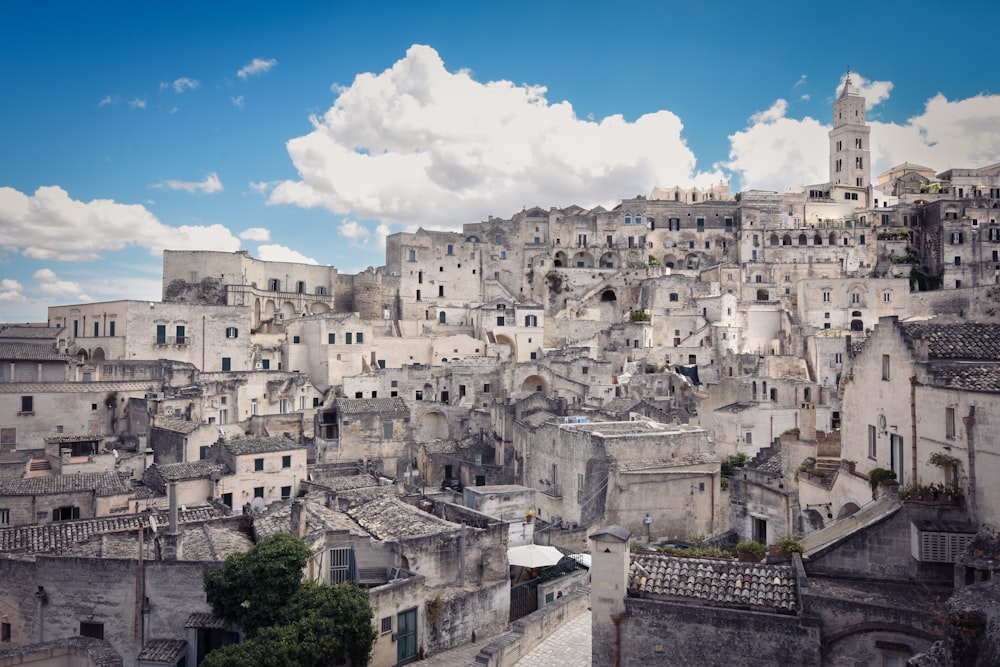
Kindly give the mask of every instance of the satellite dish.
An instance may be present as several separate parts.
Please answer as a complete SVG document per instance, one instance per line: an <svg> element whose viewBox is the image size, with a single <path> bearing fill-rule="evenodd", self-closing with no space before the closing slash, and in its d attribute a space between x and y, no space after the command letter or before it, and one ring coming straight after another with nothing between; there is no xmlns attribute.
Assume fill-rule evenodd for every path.
<svg viewBox="0 0 1000 667"><path fill-rule="evenodd" d="M117 460L119 457L119 453L117 449L113 449L112 451L113 457Z"/></svg>
<svg viewBox="0 0 1000 667"><path fill-rule="evenodd" d="M877 424L880 431L885 432L886 428L886 418L884 414L880 414L877 419Z"/></svg>
<svg viewBox="0 0 1000 667"><path fill-rule="evenodd" d="M254 498L250 505L253 512L260 512L264 510L265 504L263 498L258 496Z"/></svg>

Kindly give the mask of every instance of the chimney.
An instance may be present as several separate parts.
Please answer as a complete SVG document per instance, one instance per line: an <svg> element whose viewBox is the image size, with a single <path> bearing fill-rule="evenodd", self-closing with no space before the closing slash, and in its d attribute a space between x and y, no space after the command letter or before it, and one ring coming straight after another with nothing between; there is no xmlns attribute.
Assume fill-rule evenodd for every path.
<svg viewBox="0 0 1000 667"><path fill-rule="evenodd" d="M167 489L169 506L168 517L168 527L162 538L162 555L164 560L177 560L180 555L180 543L178 527L178 517L177 484L176 480L167 482Z"/></svg>
<svg viewBox="0 0 1000 667"><path fill-rule="evenodd" d="M816 411L815 404L810 402L802 402L800 405L799 430L799 439L805 441L812 442L816 442Z"/></svg>
<svg viewBox="0 0 1000 667"><path fill-rule="evenodd" d="M290 530L291 534L295 535L301 538L305 537L307 532L306 525L306 519L305 504L302 498L296 498L293 502L291 508L291 521Z"/></svg>

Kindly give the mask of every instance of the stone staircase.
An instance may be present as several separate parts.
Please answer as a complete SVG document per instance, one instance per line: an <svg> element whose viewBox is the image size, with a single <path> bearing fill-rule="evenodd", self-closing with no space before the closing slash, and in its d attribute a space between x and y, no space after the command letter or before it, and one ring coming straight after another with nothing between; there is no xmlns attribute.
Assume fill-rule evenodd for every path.
<svg viewBox="0 0 1000 667"><path fill-rule="evenodd" d="M802 538L801 542L804 549L804 556L809 556L844 538L858 530L874 523L888 516L900 508L901 504L897 499L890 496L884 496L865 505L852 515L834 521L823 528L807 534Z"/></svg>
<svg viewBox="0 0 1000 667"><path fill-rule="evenodd" d="M53 471L50 462L46 457L42 459L30 459L28 466L28 470L25 477L34 477L49 476L53 474Z"/></svg>

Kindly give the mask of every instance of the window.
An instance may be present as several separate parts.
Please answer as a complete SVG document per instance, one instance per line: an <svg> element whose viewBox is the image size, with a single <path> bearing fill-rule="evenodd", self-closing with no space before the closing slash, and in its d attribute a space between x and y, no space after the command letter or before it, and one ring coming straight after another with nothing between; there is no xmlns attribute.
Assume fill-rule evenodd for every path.
<svg viewBox="0 0 1000 667"><path fill-rule="evenodd" d="M444 297L444 286L439 284L438 289L438 296L440 297Z"/></svg>
<svg viewBox="0 0 1000 667"><path fill-rule="evenodd" d="M842 170L842 161L841 159L837 159L835 163L835 171L837 172L841 172Z"/></svg>
<svg viewBox="0 0 1000 667"><path fill-rule="evenodd" d="M52 521L54 522L71 520L75 519L79 519L79 507L73 506L66 506L53 509L52 516Z"/></svg>
<svg viewBox="0 0 1000 667"><path fill-rule="evenodd" d="M327 294L326 287L324 286L317 286L315 289L315 294L318 295L325 295Z"/></svg>
<svg viewBox="0 0 1000 667"><path fill-rule="evenodd" d="M104 623L86 622L80 621L80 636L103 640L104 638Z"/></svg>
<svg viewBox="0 0 1000 667"><path fill-rule="evenodd" d="M265 370L269 370L270 366L270 359L261 359L262 369Z"/></svg>
<svg viewBox="0 0 1000 667"><path fill-rule="evenodd" d="M483 393L490 393L491 391L491 386L488 382L483 385Z"/></svg>
<svg viewBox="0 0 1000 667"><path fill-rule="evenodd" d="M679 299L679 294L674 292L669 294L669 301L672 302L677 302Z"/></svg>
<svg viewBox="0 0 1000 667"><path fill-rule="evenodd" d="M332 345L336 344L336 334L334 333L328 333L328 344Z"/></svg>
<svg viewBox="0 0 1000 667"><path fill-rule="evenodd" d="M393 422L389 421L382 424L383 436L384 439L391 439L393 436Z"/></svg>
<svg viewBox="0 0 1000 667"><path fill-rule="evenodd" d="M156 334L155 343L158 345L166 345L166 325L156 325Z"/></svg>
<svg viewBox="0 0 1000 667"><path fill-rule="evenodd" d="M11 642L11 623L4 622L0 624L0 642L6 643Z"/></svg>
<svg viewBox="0 0 1000 667"><path fill-rule="evenodd" d="M885 353L882 357L882 372L881 379L884 381L890 381L890 356Z"/></svg>
<svg viewBox="0 0 1000 667"><path fill-rule="evenodd" d="M33 396L21 396L21 408L19 414L28 415L33 414Z"/></svg>
<svg viewBox="0 0 1000 667"><path fill-rule="evenodd" d="M530 354L530 359L532 360L536 360L537 358L537 352L533 351Z"/></svg>
<svg viewBox="0 0 1000 667"><path fill-rule="evenodd" d="M681 227L680 226L680 218L668 218L668 230L673 231L679 231Z"/></svg>
<svg viewBox="0 0 1000 667"><path fill-rule="evenodd" d="M955 266L960 266L961 264L961 256L960 256L955 255L953 259L953 262Z"/></svg>
<svg viewBox="0 0 1000 667"><path fill-rule="evenodd" d="M951 233L951 244L956 245L963 244L964 240L963 232L957 231Z"/></svg>
<svg viewBox="0 0 1000 667"><path fill-rule="evenodd" d="M861 294L856 292L851 294L851 303L854 305L859 305L861 301Z"/></svg>
<svg viewBox="0 0 1000 667"><path fill-rule="evenodd" d="M831 301L831 292L825 290L822 294L822 299L824 303L830 303Z"/></svg>
<svg viewBox="0 0 1000 667"><path fill-rule="evenodd" d="M416 251L413 249L409 249L408 252L408 261L413 262L417 261L416 260Z"/></svg>
<svg viewBox="0 0 1000 667"><path fill-rule="evenodd" d="M299 335L295 335L294 337L293 335L293 344L300 344L301 342L301 338Z"/></svg>
<svg viewBox="0 0 1000 667"><path fill-rule="evenodd" d="M834 354L834 363L837 364L842 364L843 362L843 353L839 352Z"/></svg>
<svg viewBox="0 0 1000 667"><path fill-rule="evenodd" d="M883 300L886 304L891 302L891 292L886 290L883 294Z"/></svg>
<svg viewBox="0 0 1000 667"><path fill-rule="evenodd" d="M954 439L956 436L955 407L946 407L945 412L945 434L947 439Z"/></svg>
<svg viewBox="0 0 1000 667"><path fill-rule="evenodd" d="M297 281L296 286L296 292L302 294L306 293L306 285L305 281Z"/></svg>
<svg viewBox="0 0 1000 667"><path fill-rule="evenodd" d="M93 336L98 338L99 334L99 322L94 322L93 325Z"/></svg>
<svg viewBox="0 0 1000 667"><path fill-rule="evenodd" d="M422 401L423 399L423 392L420 390L416 390L415 393L415 400L418 401Z"/></svg>
<svg viewBox="0 0 1000 667"><path fill-rule="evenodd" d="M868 425L868 457L873 460L877 459L877 430L875 425Z"/></svg>
<svg viewBox="0 0 1000 667"><path fill-rule="evenodd" d="M264 471L264 458L254 458L254 471Z"/></svg>
<svg viewBox="0 0 1000 667"><path fill-rule="evenodd" d="M231 371L231 358L227 357L223 357L221 361L221 370L225 372Z"/></svg>
<svg viewBox="0 0 1000 667"><path fill-rule="evenodd" d="M697 232L704 232L705 223L705 219L700 217L696 219L696 228Z"/></svg>
<svg viewBox="0 0 1000 667"><path fill-rule="evenodd" d="M226 327L226 338L231 339L238 338L238 328L234 327Z"/></svg>
<svg viewBox="0 0 1000 667"><path fill-rule="evenodd" d="M356 341L358 344L362 344L364 340L364 336L363 332L357 332L356 335Z"/></svg>
<svg viewBox="0 0 1000 667"><path fill-rule="evenodd" d="M416 295L415 300L419 302L420 300L421 302L421 290L417 289L419 290L416 290Z"/></svg>
<svg viewBox="0 0 1000 667"><path fill-rule="evenodd" d="M447 255L452 255L454 254L453 249L454 251L453 244L448 244L447 247Z"/></svg>
<svg viewBox="0 0 1000 667"><path fill-rule="evenodd" d="M113 320L108 323L109 328L108 335L113 337L114 335L115 337L115 321Z"/></svg>
<svg viewBox="0 0 1000 667"><path fill-rule="evenodd" d="M350 575L352 556L352 547L336 547L330 549L330 584L335 585L348 582L352 580Z"/></svg>
<svg viewBox="0 0 1000 667"><path fill-rule="evenodd" d="M9 509L0 509L0 526L6 526L10 525L10 513Z"/></svg>
<svg viewBox="0 0 1000 667"><path fill-rule="evenodd" d="M283 486L280 488L281 498L283 500L291 498L292 486Z"/></svg>
<svg viewBox="0 0 1000 667"><path fill-rule="evenodd" d="M199 447L199 460L205 460L208 458L208 454L210 450L210 445L203 445Z"/></svg>
<svg viewBox="0 0 1000 667"><path fill-rule="evenodd" d="M350 332L346 332L345 335L345 344L348 345L352 345L353 343L353 334Z"/></svg>
<svg viewBox="0 0 1000 667"><path fill-rule="evenodd" d="M282 458L282 468L290 468L291 466L291 455L283 455Z"/></svg>
<svg viewBox="0 0 1000 667"><path fill-rule="evenodd" d="M635 216L635 224L638 225L642 225L642 215L637 213Z"/></svg>
<svg viewBox="0 0 1000 667"><path fill-rule="evenodd" d="M988 240L995 242L1000 240L1000 228L994 227L990 227L988 234Z"/></svg>

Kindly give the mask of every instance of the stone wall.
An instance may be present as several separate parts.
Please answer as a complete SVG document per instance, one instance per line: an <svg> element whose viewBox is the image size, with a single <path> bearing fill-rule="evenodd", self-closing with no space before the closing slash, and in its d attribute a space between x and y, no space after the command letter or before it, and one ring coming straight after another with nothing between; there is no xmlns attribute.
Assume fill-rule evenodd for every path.
<svg viewBox="0 0 1000 667"><path fill-rule="evenodd" d="M625 602L626 615L620 624L621 667L635 667L661 664L730 667L768 665L820 666L820 625L817 619L803 617L688 605L668 602L628 598ZM595 667L604 667L595 661Z"/></svg>

